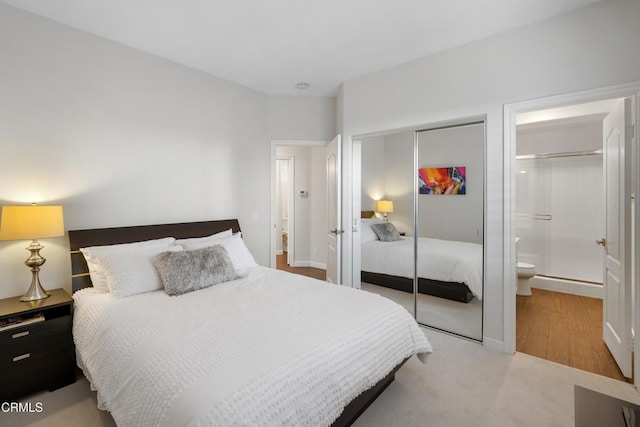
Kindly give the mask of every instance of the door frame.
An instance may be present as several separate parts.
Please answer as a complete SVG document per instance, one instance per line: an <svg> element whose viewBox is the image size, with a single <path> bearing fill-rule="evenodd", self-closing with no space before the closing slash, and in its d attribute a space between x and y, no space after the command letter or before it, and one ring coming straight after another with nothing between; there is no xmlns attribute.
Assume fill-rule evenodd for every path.
<svg viewBox="0 0 640 427"><path fill-rule="evenodd" d="M635 120L636 128L634 146L637 154L639 145L638 128L640 121L640 82L625 84L518 102L503 105L503 135L504 139L503 154L504 187L503 238L504 267L503 274L504 352L515 353L516 339L516 290L515 285L517 280L515 242L516 232L515 209L515 190L516 115L520 113L616 98L635 97ZM633 222L635 230L632 253L636 254L632 260L635 279L632 284L635 294L633 318L633 327L636 334L640 332L640 294L638 284L640 261L640 209L636 206ZM634 338L634 367L640 367L640 339ZM636 154L633 163L635 170L640 172L640 155ZM640 189L640 173L636 173L634 184L637 193ZM634 375L636 388L640 388L640 375Z"/></svg>
<svg viewBox="0 0 640 427"><path fill-rule="evenodd" d="M321 146L326 147L330 141L320 140L271 140L270 149L270 213L269 223L270 231L270 267L276 269L276 226L275 222L276 212L276 170L277 146L291 146L308 147ZM289 207L294 210L295 204L295 169L292 173L293 180L291 184L294 188L292 200ZM289 237L289 245L295 249L295 243ZM295 163L295 159L291 164L293 166ZM295 229L293 234L295 235Z"/></svg>

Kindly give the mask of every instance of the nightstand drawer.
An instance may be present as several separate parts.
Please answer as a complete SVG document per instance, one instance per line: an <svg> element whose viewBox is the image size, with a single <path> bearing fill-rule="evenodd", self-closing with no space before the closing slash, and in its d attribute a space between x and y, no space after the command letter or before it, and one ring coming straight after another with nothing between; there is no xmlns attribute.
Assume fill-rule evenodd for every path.
<svg viewBox="0 0 640 427"><path fill-rule="evenodd" d="M18 353L14 356L8 359L8 363L0 364L0 377L5 378L13 373L20 373L26 370L31 370L38 366L44 366L46 370L52 367L57 367L61 366L61 361L65 361L73 358L74 353L73 348L67 347L59 347L61 348L48 349L51 351L45 352L41 351Z"/></svg>
<svg viewBox="0 0 640 427"><path fill-rule="evenodd" d="M71 334L72 320L70 315L61 317L16 328L0 333L0 367L13 364L15 363L14 358L30 354L32 358L38 356L56 352L59 349L73 348L73 343Z"/></svg>
<svg viewBox="0 0 640 427"><path fill-rule="evenodd" d="M18 358L28 355L29 356L18 360L10 365L0 365L0 377L3 383L0 389L0 400L9 400L17 398L29 392L44 388L52 390L71 383L75 381L75 356L73 347L62 347L55 352L44 354L31 354L19 355Z"/></svg>

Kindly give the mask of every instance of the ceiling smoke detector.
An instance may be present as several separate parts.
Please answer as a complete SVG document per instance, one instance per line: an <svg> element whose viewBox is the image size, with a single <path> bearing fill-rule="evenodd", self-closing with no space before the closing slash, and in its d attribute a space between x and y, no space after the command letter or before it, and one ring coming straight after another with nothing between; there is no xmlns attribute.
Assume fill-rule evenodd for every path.
<svg viewBox="0 0 640 427"><path fill-rule="evenodd" d="M306 82L298 82L295 87L299 90L305 90L309 88L310 86L310 84Z"/></svg>

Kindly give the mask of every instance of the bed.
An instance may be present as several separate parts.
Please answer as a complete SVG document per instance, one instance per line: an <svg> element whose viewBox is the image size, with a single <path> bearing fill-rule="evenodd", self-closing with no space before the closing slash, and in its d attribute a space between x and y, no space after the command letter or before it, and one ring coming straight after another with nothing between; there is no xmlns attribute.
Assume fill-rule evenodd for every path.
<svg viewBox="0 0 640 427"><path fill-rule="evenodd" d="M418 237L417 245L418 263L417 262L418 292L465 303L470 302L474 297L482 300L483 280L483 247L479 244ZM414 261L414 239L410 237L402 237L397 241L386 242L378 240L373 232L369 230L370 226L381 221L372 217L371 211L362 211L361 266L361 281L413 293Z"/></svg>
<svg viewBox="0 0 640 427"><path fill-rule="evenodd" d="M74 333L79 365L98 394L99 408L110 411L118 426L137 425L350 425L391 382L397 369L414 353L424 362L431 351L431 345L413 319L402 307L377 295L254 265L239 272L237 278L207 288L171 297L161 289L120 298L94 287L82 248L128 243L171 237L182 239L202 237L229 230L236 235L241 231L237 220L193 223L70 231L74 300Z"/></svg>

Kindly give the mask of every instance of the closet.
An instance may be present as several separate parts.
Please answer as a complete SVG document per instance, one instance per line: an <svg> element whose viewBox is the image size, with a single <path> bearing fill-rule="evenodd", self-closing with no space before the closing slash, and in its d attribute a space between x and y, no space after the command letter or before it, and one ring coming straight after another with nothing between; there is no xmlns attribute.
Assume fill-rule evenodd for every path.
<svg viewBox="0 0 640 427"><path fill-rule="evenodd" d="M475 120L360 139L361 163L361 288L366 291L378 293L403 305L420 324L482 342L483 297L484 293L485 155L485 120ZM383 205L386 212L377 211Z"/></svg>

